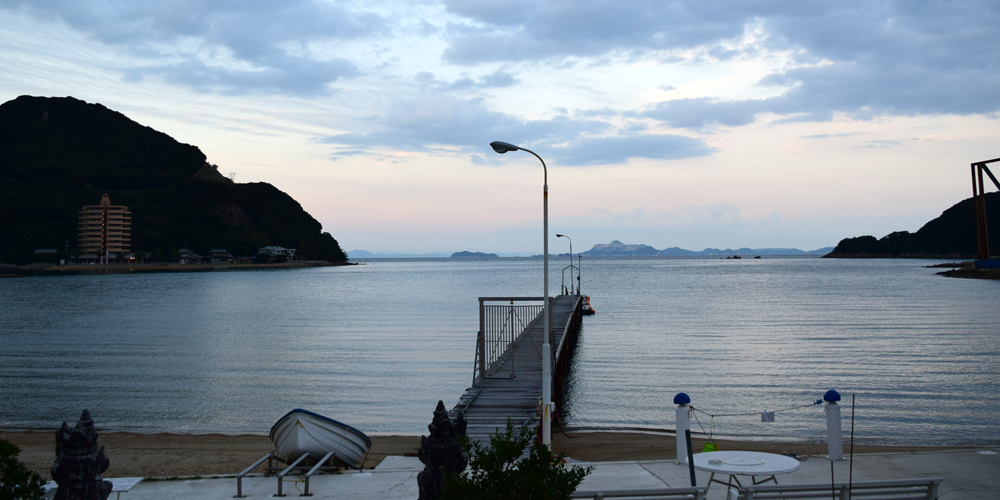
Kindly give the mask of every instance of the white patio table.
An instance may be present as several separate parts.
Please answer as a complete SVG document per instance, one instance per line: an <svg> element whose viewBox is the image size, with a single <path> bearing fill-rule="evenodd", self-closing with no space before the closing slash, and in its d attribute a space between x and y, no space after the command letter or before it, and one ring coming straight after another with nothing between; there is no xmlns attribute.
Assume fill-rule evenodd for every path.
<svg viewBox="0 0 1000 500"><path fill-rule="evenodd" d="M794 472L800 468L800 464L797 459L782 455L768 453L747 451L717 451L694 454L693 458L695 469L710 472L709 487L713 481L731 488L735 482L737 487L743 487L737 476L751 476L751 484L760 484L768 481L772 481L777 484L776 475ZM713 479L716 473L729 475L729 482L724 482ZM768 476L759 481L755 479L759 476Z"/></svg>

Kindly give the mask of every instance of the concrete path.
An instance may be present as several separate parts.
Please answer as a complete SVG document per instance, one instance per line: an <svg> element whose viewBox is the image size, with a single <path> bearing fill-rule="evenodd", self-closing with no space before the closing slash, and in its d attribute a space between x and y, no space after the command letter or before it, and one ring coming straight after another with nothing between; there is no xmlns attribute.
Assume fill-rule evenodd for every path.
<svg viewBox="0 0 1000 500"><path fill-rule="evenodd" d="M911 453L892 453L855 455L853 466L853 479L857 481L943 477L940 493L940 499L994 500L1000 497L1000 449L982 449ZM315 476L311 479L310 491L315 499L353 500L358 499L415 499L419 496L416 478L423 465L415 457L387 457L375 470ZM579 490L655 488L689 486L688 467L669 460L655 461L600 462L578 464L593 466L594 470L584 481ZM186 499L229 500L236 494L236 478L205 478L162 481L143 481L119 496L124 500L161 500ZM808 457L797 472L777 476L780 483L822 483L830 481L831 462L822 457ZM247 498L271 498L277 491L277 478L254 476L243 479L243 490ZM849 461L832 462L834 478L838 481L848 481ZM304 485L294 479L285 481L284 492L290 497L296 497L303 493ZM709 500L726 499L724 485L713 484L709 491ZM700 472L695 476L699 485L707 484L709 474Z"/></svg>
<svg viewBox="0 0 1000 500"><path fill-rule="evenodd" d="M954 450L934 452L854 455L853 481L944 477L939 493L940 499L1000 500L1000 449L980 450ZM609 462L586 464L595 466L595 470L580 484L579 490L677 487L690 485L688 467L672 461L634 461L630 462ZM823 457L807 457L798 471L777 476L778 483L829 483L831 479L831 462ZM833 462L833 476L837 482L848 481L850 463L846 460ZM713 482L709 490L708 500L726 499L726 487ZM697 485L708 485L709 473L696 471ZM716 475L716 479L727 481L729 477ZM738 477L743 482L748 477Z"/></svg>

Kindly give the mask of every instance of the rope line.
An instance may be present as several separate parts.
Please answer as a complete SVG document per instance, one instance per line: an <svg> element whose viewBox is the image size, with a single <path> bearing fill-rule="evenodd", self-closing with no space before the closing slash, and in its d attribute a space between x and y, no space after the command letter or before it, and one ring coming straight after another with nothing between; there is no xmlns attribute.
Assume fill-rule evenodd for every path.
<svg viewBox="0 0 1000 500"><path fill-rule="evenodd" d="M694 411L692 411L691 414L694 415L695 419L702 431L702 433L708 435L708 441L712 442L716 446L717 450L719 448L718 444L715 439L714 434L714 418L712 424L712 433L706 432L697 415ZM692 410L695 408L691 407Z"/></svg>
<svg viewBox="0 0 1000 500"><path fill-rule="evenodd" d="M760 415L760 412L739 413L723 414L715 414L704 411L694 407L693 405L689 405L689 406L693 412L700 412L713 418L716 417L750 416L756 416ZM768 410L768 411L776 413L795 409L799 409L814 406L822 402L815 402L808 404L789 407L780 409Z"/></svg>

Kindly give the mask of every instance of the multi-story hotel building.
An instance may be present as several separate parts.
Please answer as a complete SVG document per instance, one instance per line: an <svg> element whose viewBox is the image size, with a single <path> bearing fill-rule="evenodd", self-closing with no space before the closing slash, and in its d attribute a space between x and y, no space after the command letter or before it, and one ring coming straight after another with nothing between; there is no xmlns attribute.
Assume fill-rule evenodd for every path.
<svg viewBox="0 0 1000 500"><path fill-rule="evenodd" d="M112 254L120 254L129 252L131 233L131 214L126 206L112 206L108 195L104 194L99 205L82 206L79 219L79 247L81 252L97 254L98 258L106 264Z"/></svg>

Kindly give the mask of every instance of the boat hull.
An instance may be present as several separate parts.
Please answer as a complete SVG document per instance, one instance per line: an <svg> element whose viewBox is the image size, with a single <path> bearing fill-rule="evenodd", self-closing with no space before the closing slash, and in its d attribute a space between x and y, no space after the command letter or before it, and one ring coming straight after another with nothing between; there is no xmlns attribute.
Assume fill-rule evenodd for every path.
<svg viewBox="0 0 1000 500"><path fill-rule="evenodd" d="M334 464L356 468L360 467L371 446L371 440L362 432L348 425L321 415L302 409L296 409L291 411L276 422L271 428L270 437L276 447L275 457L286 463L292 463L305 453L312 455L298 464L301 466L313 465L330 451L335 453L333 460Z"/></svg>

